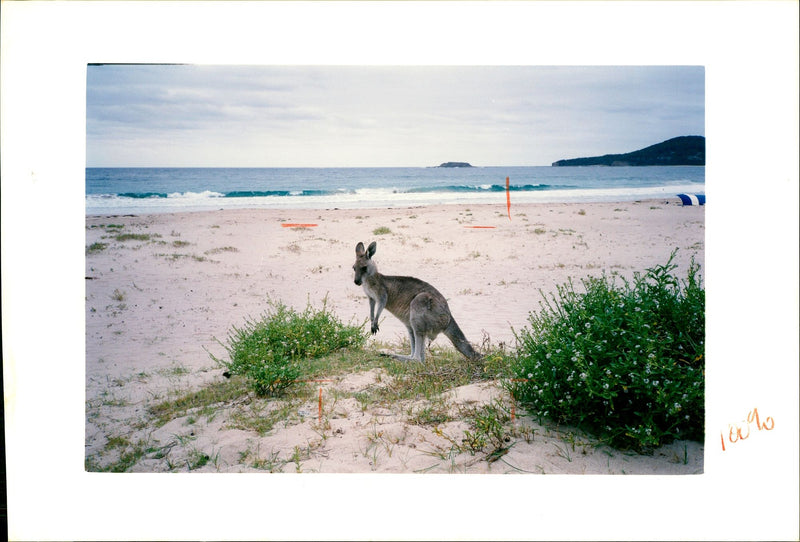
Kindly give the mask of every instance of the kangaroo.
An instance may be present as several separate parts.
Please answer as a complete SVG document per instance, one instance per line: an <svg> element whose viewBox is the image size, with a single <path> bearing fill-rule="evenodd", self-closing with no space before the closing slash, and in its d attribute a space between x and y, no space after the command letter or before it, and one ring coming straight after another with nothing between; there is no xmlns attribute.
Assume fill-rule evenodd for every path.
<svg viewBox="0 0 800 542"><path fill-rule="evenodd" d="M376 249L376 242L372 242L365 252L364 243L360 242L355 247L356 259L354 266L354 284L362 286L369 299L371 331L374 335L379 329L379 319L384 307L406 325L409 334L412 353L408 356L390 354L394 358L406 361L414 360L424 363L426 339L433 340L440 333L444 333L450 340L459 352L469 359L476 360L481 357L470 344L452 316L445 298L438 290L428 283L416 278L401 276L388 276L380 274L373 259Z"/></svg>

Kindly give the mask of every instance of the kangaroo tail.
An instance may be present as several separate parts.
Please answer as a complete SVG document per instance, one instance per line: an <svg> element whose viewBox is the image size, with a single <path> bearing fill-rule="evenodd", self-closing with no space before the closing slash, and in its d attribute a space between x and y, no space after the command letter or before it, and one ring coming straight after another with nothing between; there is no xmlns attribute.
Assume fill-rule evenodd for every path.
<svg viewBox="0 0 800 542"><path fill-rule="evenodd" d="M450 323L443 332L449 339L460 353L461 353L470 360L478 360L482 357L479 353L475 351L464 335L462 331L454 319L451 317Z"/></svg>

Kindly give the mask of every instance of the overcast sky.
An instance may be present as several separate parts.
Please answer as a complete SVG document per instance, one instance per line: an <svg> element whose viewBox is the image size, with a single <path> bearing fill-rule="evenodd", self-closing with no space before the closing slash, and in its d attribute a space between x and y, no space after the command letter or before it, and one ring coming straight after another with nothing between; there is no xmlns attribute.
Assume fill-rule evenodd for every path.
<svg viewBox="0 0 800 542"><path fill-rule="evenodd" d="M284 67L236 66L117 65L88 67L87 96L87 167L192 167L316 167L431 166L446 161L466 161L478 166L549 165L558 159L628 152L680 135L704 135L704 71L702 67L479 67L288 66Z"/></svg>

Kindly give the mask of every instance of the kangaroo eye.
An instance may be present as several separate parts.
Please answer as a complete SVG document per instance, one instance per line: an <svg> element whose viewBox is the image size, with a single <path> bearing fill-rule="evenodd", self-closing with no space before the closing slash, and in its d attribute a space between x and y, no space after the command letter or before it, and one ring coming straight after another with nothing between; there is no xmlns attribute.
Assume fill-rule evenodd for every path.
<svg viewBox="0 0 800 542"><path fill-rule="evenodd" d="M361 271L365 273L367 271L367 267L365 266L361 268Z"/></svg>

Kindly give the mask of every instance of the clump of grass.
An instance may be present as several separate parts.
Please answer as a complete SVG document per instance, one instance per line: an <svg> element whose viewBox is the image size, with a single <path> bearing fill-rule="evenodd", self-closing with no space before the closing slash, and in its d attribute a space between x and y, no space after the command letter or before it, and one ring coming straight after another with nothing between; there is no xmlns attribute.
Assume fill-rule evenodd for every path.
<svg viewBox="0 0 800 542"><path fill-rule="evenodd" d="M392 232L391 231L388 227L382 226L373 230L373 234L376 235L382 235L389 234Z"/></svg>
<svg viewBox="0 0 800 542"><path fill-rule="evenodd" d="M99 242L95 242L88 246L86 250L86 254L95 254L101 252L107 248L108 244Z"/></svg>
<svg viewBox="0 0 800 542"><path fill-rule="evenodd" d="M85 463L85 470L88 472L108 472L117 473L126 472L142 458L146 455L146 443L143 439L133 444L127 437L118 437L111 436L100 455L108 453L115 449L119 450L119 458L107 465L100 465L96 458L86 458Z"/></svg>
<svg viewBox="0 0 800 542"><path fill-rule="evenodd" d="M198 390L187 392L169 399L161 401L149 407L148 411L155 419L156 426L161 426L176 418L183 416L193 409L201 409L216 405L227 403L239 398L246 392L246 386L241 378L232 378L226 381L212 383Z"/></svg>
<svg viewBox="0 0 800 542"><path fill-rule="evenodd" d="M209 261L205 256L201 256L194 254L190 254L174 253L170 254L164 253L159 253L155 256L165 258L170 261L177 261L183 259L192 259L198 262L204 262Z"/></svg>
<svg viewBox="0 0 800 542"><path fill-rule="evenodd" d="M223 252L239 252L238 248L231 246L224 246L226 247L221 247L210 249L203 253L209 255L215 254L219 254Z"/></svg>
<svg viewBox="0 0 800 542"><path fill-rule="evenodd" d="M494 451L502 449L511 441L511 429L508 425L511 419L509 410L497 399L477 409L469 416L472 429L464 432L463 442L467 449L472 453L483 450L487 445Z"/></svg>
<svg viewBox="0 0 800 542"><path fill-rule="evenodd" d="M453 419L449 411L449 405L442 402L432 402L422 407L415 409L410 417L409 422L416 425L436 425L448 422Z"/></svg>
<svg viewBox="0 0 800 542"><path fill-rule="evenodd" d="M132 240L139 241L150 241L155 238L162 237L158 234L141 234L127 233L123 233L115 236L114 238L116 241L123 242Z"/></svg>
<svg viewBox="0 0 800 542"><path fill-rule="evenodd" d="M692 259L685 281L674 276L673 252L667 263L636 274L632 282L624 281L620 285L607 276L582 280L585 293L576 292L571 282L558 287L557 294L543 300L540 313L529 316L530 325L517 334L518 350L512 365L516 381L509 385L514 396L529 407L529 411L540 418L585 428L615 447L645 450L654 448L677 439L702 439L704 434L704 342L705 296L697 266Z"/></svg>
<svg viewBox="0 0 800 542"><path fill-rule="evenodd" d="M431 353L430 361L426 360L425 364L417 364L391 359L386 360L384 367L388 374L392 377L391 384L380 390L381 395L380 399L387 404L391 404L404 400L432 400L442 393L453 388L487 379L481 361L468 361L453 349L435 347Z"/></svg>
<svg viewBox="0 0 800 542"><path fill-rule="evenodd" d="M244 375L251 384L255 392L260 395L276 395L292 385L305 376L302 360L320 357L340 349L361 346L366 340L365 326L344 325L323 305L322 309L316 310L309 304L303 313L299 313L279 302L271 302L271 309L256 320L248 319L241 328L233 327L224 346L231 360L226 362L213 358L224 365L229 375Z"/></svg>
<svg viewBox="0 0 800 542"><path fill-rule="evenodd" d="M281 401L266 403L255 402L245 407L238 407L230 414L228 425L232 428L257 432L258 436L263 436L270 432L276 424L283 422L284 426L294 423L301 423L297 413L301 404L313 397L307 389L299 388L294 393L283 397ZM274 408L265 408L266 405L275 405Z"/></svg>

